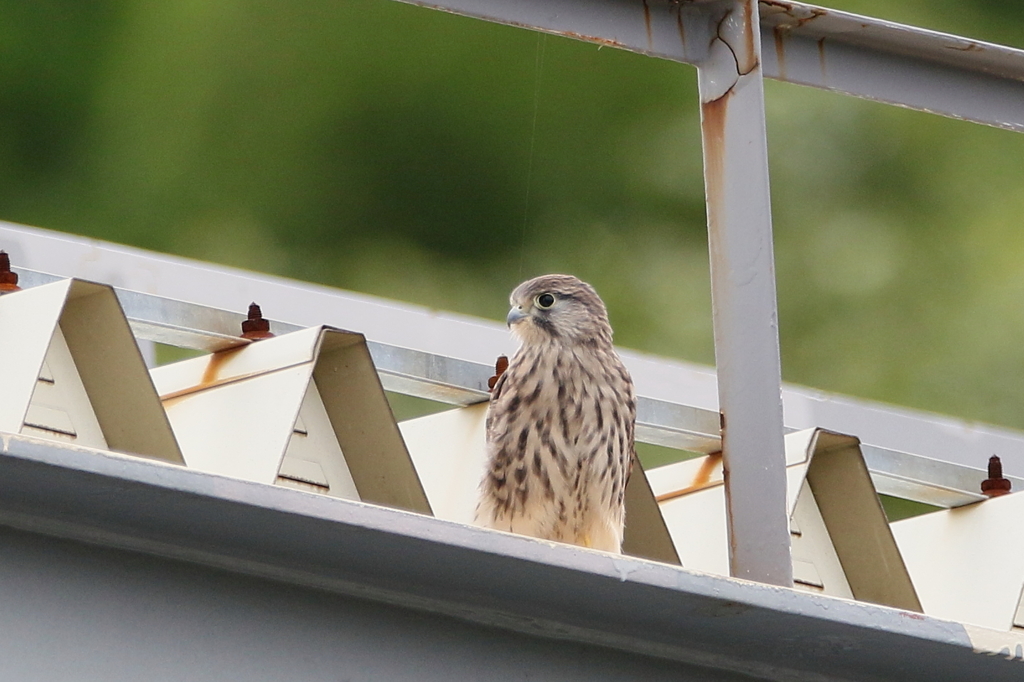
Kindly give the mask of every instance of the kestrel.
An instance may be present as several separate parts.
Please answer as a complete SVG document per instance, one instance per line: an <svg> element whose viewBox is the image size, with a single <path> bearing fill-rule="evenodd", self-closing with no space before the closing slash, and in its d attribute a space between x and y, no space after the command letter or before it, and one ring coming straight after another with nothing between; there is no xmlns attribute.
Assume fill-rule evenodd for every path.
<svg viewBox="0 0 1024 682"><path fill-rule="evenodd" d="M591 286L569 275L547 275L524 282L511 293L507 323L521 345L494 386L486 418L487 471L482 481L475 521L480 526L620 553L625 523L624 495L634 456L635 397L631 377L614 349L605 305Z"/></svg>

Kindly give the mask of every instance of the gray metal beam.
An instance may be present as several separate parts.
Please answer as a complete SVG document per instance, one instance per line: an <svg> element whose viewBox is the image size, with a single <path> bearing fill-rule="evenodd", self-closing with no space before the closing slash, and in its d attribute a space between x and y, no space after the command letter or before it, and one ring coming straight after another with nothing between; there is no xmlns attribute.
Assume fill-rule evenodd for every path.
<svg viewBox="0 0 1024 682"><path fill-rule="evenodd" d="M1016 49L797 2L759 0L762 41L766 47L763 63L765 77L829 90L1016 131L1024 131L1024 51ZM708 45L707 20L714 12L714 3L665 0L519 0L510 3L499 0L400 0L413 4L613 47L694 65L705 59Z"/></svg>
<svg viewBox="0 0 1024 682"><path fill-rule="evenodd" d="M876 489L880 493L942 507L958 507L988 499L980 492L980 482L987 478L987 470L954 465L950 463L906 453L897 452L869 445L862 445L862 452ZM1011 476L1012 490L1024 490L1024 480Z"/></svg>
<svg viewBox="0 0 1024 682"><path fill-rule="evenodd" d="M1024 664L1012 652L1019 637L877 606L687 571L683 568L450 523L414 514L206 474L170 465L5 434L0 437L0 526L19 531L0 530L0 589L4 604L6 668L28 672L18 679L128 679L144 665L160 672L156 679L173 679L168 670L196 671L195 679L265 679L292 655L284 643L292 641L304 654L293 661L295 676L308 679L388 678L388 656L422 665L423 679L522 678L541 668L561 679L611 678L579 658L592 651L597 660L644 679L769 680L805 682L860 679L940 682L971 679L1017 681ZM344 622L357 623L383 638L371 651L359 653ZM97 663L97 652L122 653L102 658L103 678L91 667L46 675L52 661ZM48 654L34 659L6 649L12 641L49 642ZM467 668L468 645L486 646L495 669ZM310 642L351 653L349 658L318 650ZM406 680L412 667L396 663L389 668ZM155 655L129 655L125 643ZM197 571L196 566L218 569L229 575ZM518 653L512 659L497 653L511 647ZM268 624L257 638L252 622ZM52 648L54 631L66 645ZM96 649L78 647L80 640L98 644ZM445 636L423 639L430 629Z"/></svg>
<svg viewBox="0 0 1024 682"><path fill-rule="evenodd" d="M730 569L733 576L791 587L792 581L781 385L781 374L766 135L757 0L742 0L714 5L717 12L710 17L714 28L708 56L698 67L708 228L715 351L720 405Z"/></svg>
<svg viewBox="0 0 1024 682"><path fill-rule="evenodd" d="M0 247L9 253L15 270L23 269L65 277L78 277L128 290L227 311L238 311L208 327L228 337L236 334L249 302L258 302L275 330L326 324L360 332L371 340L438 355L460 358L492 367L497 356L513 352L515 346L505 327L486 320L394 302L382 298L188 259L48 230L0 222ZM183 336L173 340L183 346L210 350L203 338L190 341ZM202 325L203 314L187 314ZM170 330L177 318L163 318Z"/></svg>
<svg viewBox="0 0 1024 682"><path fill-rule="evenodd" d="M2 679L12 682L263 682L304 681L468 682L476 680L558 680L562 682L614 682L628 679L661 682L688 680L740 682L734 674L592 645L548 639L458 620L442 615L261 578L0 527L0 610Z"/></svg>

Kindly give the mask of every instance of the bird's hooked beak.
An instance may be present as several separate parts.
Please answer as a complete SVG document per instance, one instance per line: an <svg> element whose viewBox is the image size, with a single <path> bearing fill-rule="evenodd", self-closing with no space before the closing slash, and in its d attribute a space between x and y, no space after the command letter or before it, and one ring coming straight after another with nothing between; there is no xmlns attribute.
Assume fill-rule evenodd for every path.
<svg viewBox="0 0 1024 682"><path fill-rule="evenodd" d="M521 308L520 306L513 306L508 313L506 320L507 326L511 327L512 325L528 316Z"/></svg>

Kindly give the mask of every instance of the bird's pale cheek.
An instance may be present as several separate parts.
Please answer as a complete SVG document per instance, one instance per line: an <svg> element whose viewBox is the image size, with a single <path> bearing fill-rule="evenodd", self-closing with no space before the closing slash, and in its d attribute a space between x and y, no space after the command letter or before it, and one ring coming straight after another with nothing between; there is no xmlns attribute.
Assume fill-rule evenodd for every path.
<svg viewBox="0 0 1024 682"><path fill-rule="evenodd" d="M529 345L543 341L543 335L533 319L526 318L510 326L513 337L517 339L522 343Z"/></svg>

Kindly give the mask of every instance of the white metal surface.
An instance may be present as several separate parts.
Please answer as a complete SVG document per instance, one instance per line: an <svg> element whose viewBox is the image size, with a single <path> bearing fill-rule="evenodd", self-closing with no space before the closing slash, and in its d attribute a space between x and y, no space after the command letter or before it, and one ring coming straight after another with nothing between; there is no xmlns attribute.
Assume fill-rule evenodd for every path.
<svg viewBox="0 0 1024 682"><path fill-rule="evenodd" d="M277 484L348 499L359 500L359 494L343 453L336 437L328 414L315 380L310 380L307 385L296 420L275 480Z"/></svg>
<svg viewBox="0 0 1024 682"><path fill-rule="evenodd" d="M31 396L21 433L72 442L82 446L109 449L103 433L59 324L53 330L40 373ZM5 349L5 352L16 352L15 349Z"/></svg>
<svg viewBox="0 0 1024 682"><path fill-rule="evenodd" d="M790 518L791 545L794 579L794 586L805 591L819 592L842 598L854 599L854 595L828 531L813 493L805 479L801 483Z"/></svg>
<svg viewBox="0 0 1024 682"><path fill-rule="evenodd" d="M21 432L32 395L43 368L44 360L58 324L61 311L70 282L6 296L0 298L0 328L5 331L4 352L0 353L0 399L0 431L15 433Z"/></svg>
<svg viewBox="0 0 1024 682"><path fill-rule="evenodd" d="M792 560L796 587L920 612L920 606L860 454L856 438L811 429L786 435L787 517L792 538ZM710 456L653 469L647 474L684 567L722 575L729 573L722 458Z"/></svg>
<svg viewBox="0 0 1024 682"><path fill-rule="evenodd" d="M306 363L215 386L207 389L197 385L193 391L165 400L164 405L182 450L186 465L190 468L267 484L275 483L287 445L291 439L301 403L312 375L312 363ZM155 368L154 374L159 380L162 368Z"/></svg>
<svg viewBox="0 0 1024 682"><path fill-rule="evenodd" d="M1024 583L1024 495L1017 493L991 499L969 506L937 512L893 523L892 529L918 592L925 614L1003 631L1010 630L1018 610Z"/></svg>
<svg viewBox="0 0 1024 682"><path fill-rule="evenodd" d="M435 516L442 519L467 524L473 522L479 487L486 469L485 430L486 402L477 405L401 422L399 426Z"/></svg>
<svg viewBox="0 0 1024 682"><path fill-rule="evenodd" d="M431 511L399 433L361 335L318 326L153 369L151 373L190 468L267 484L276 484L348 499L358 499L427 513Z"/></svg>
<svg viewBox="0 0 1024 682"><path fill-rule="evenodd" d="M1013 629L1018 630L1024 630L1024 589L1022 589L1021 595L1018 601L1018 605L1013 622Z"/></svg>
<svg viewBox="0 0 1024 682"><path fill-rule="evenodd" d="M69 279L0 296L0 327L4 334L3 350L0 354L0 432L17 433L24 431L37 435L138 454L180 463L182 457L128 324L111 287Z"/></svg>
<svg viewBox="0 0 1024 682"><path fill-rule="evenodd" d="M485 423L487 404L479 404L401 422L400 428L434 514L438 518L466 524L473 522L480 483L486 470ZM626 528L623 543L623 553L673 564L680 562L640 463L636 462L626 488Z"/></svg>

